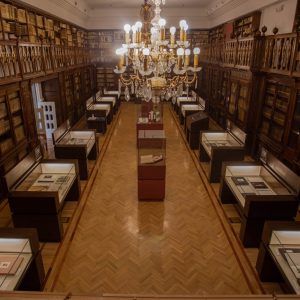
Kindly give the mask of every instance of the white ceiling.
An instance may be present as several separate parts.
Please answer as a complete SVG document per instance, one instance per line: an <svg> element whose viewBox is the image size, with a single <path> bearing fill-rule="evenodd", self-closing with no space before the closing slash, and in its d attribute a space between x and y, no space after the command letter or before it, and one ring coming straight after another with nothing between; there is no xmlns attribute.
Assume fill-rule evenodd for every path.
<svg viewBox="0 0 300 300"><path fill-rule="evenodd" d="M142 0L85 0L85 1L90 8L111 7L138 7L145 2ZM166 5L163 7L204 7L208 8L214 1L210 0L166 0ZM153 1L149 1L150 4ZM224 0L222 1L225 2Z"/></svg>

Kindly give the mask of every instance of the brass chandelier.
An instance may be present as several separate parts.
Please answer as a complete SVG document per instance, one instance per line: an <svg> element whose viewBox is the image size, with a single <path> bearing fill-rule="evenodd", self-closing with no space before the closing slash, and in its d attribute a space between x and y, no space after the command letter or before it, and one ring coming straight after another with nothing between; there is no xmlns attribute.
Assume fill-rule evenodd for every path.
<svg viewBox="0 0 300 300"><path fill-rule="evenodd" d="M184 88L188 91L191 85L197 85L197 73L202 69L198 66L200 50L199 48L193 48L194 57L192 66L190 65L191 57L190 43L187 39L188 24L185 20L181 20L179 24L180 30L180 39L176 41L176 27L170 27L170 38L166 40L166 20L160 17L161 10L160 6L165 4L165 0L151 0L155 6L155 8L145 0L141 10L141 15L143 23L139 21L131 26L128 24L124 25L125 37L125 43L115 52L119 57L118 65L114 70L115 73L120 74L119 89L125 86L125 100L130 101L130 94L135 94L136 97L144 98L145 101L157 101L161 98L168 100L182 95Z"/></svg>

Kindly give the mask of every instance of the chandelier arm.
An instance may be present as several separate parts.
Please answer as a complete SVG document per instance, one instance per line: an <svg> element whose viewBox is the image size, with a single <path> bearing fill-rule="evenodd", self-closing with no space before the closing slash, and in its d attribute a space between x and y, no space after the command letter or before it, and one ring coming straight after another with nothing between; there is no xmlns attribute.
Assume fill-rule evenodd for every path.
<svg viewBox="0 0 300 300"><path fill-rule="evenodd" d="M190 85L194 83L197 77L196 71L195 73L194 71L194 75L191 81L188 81L188 77L186 74L187 79L186 77L187 81L185 81L185 84Z"/></svg>

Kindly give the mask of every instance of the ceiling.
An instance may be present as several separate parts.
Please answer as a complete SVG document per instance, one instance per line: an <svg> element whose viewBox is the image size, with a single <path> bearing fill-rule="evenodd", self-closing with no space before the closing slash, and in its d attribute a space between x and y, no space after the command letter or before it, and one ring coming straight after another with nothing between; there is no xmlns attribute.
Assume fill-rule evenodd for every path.
<svg viewBox="0 0 300 300"><path fill-rule="evenodd" d="M145 1L141 0L85 0L85 1L90 8L111 7L139 7ZM202 7L209 8L212 3L215 2L227 2L224 0L219 1L205 0L166 0L166 5L163 7Z"/></svg>

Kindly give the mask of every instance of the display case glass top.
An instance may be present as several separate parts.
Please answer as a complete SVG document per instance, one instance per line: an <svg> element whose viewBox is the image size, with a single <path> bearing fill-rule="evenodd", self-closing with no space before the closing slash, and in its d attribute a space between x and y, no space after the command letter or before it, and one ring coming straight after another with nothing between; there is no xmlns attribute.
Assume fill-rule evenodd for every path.
<svg viewBox="0 0 300 300"><path fill-rule="evenodd" d="M87 149L87 153L89 153L95 143L95 132L93 131L69 131L68 133L64 135L64 137L57 143L60 145L86 145Z"/></svg>
<svg viewBox="0 0 300 300"><path fill-rule="evenodd" d="M87 109L89 111L106 111L106 115L108 115L110 111L111 107L110 104L94 104L90 105Z"/></svg>
<svg viewBox="0 0 300 300"><path fill-rule="evenodd" d="M198 104L185 104L181 106L181 112L184 117L186 113L186 111L195 111L195 112L204 110L204 107L202 105Z"/></svg>
<svg viewBox="0 0 300 300"><path fill-rule="evenodd" d="M0 290L3 291L11 291L17 289L17 288L25 273L28 268L30 263L32 259L32 252L30 243L29 239L23 238L0 238Z"/></svg>
<svg viewBox="0 0 300 300"><path fill-rule="evenodd" d="M203 146L206 150L209 156L210 154L211 156L212 148L213 147L244 147L244 144L238 140L233 137L230 133L226 132L203 132L201 138L201 142Z"/></svg>
<svg viewBox="0 0 300 300"><path fill-rule="evenodd" d="M111 102L114 107L116 103L116 99L115 97L103 96L101 97L96 98L96 102L98 103L105 102Z"/></svg>
<svg viewBox="0 0 300 300"><path fill-rule="evenodd" d="M106 95L113 95L118 97L119 99L120 95L120 91L116 90L108 90L104 89L103 94Z"/></svg>
<svg viewBox="0 0 300 300"><path fill-rule="evenodd" d="M166 163L166 154L165 147L161 146L163 147L153 148L138 148L138 165L141 166L164 166Z"/></svg>
<svg viewBox="0 0 300 300"><path fill-rule="evenodd" d="M75 164L71 163L60 163L56 161L56 162L39 163L32 169L30 173L21 178L15 185L10 188L10 193L15 194L22 192L34 193L38 193L42 195L44 193L57 193L59 202L62 202L66 196L66 195L76 178L76 173Z"/></svg>
<svg viewBox="0 0 300 300"><path fill-rule="evenodd" d="M176 101L177 105L180 105L180 103L185 102L196 102L197 100L197 98L193 96L194 97L181 96L183 97L177 97Z"/></svg>
<svg viewBox="0 0 300 300"><path fill-rule="evenodd" d="M294 290L296 294L300 294L300 230L274 230L272 232L270 241L268 246L271 253L274 259L277 263L287 279Z"/></svg>

